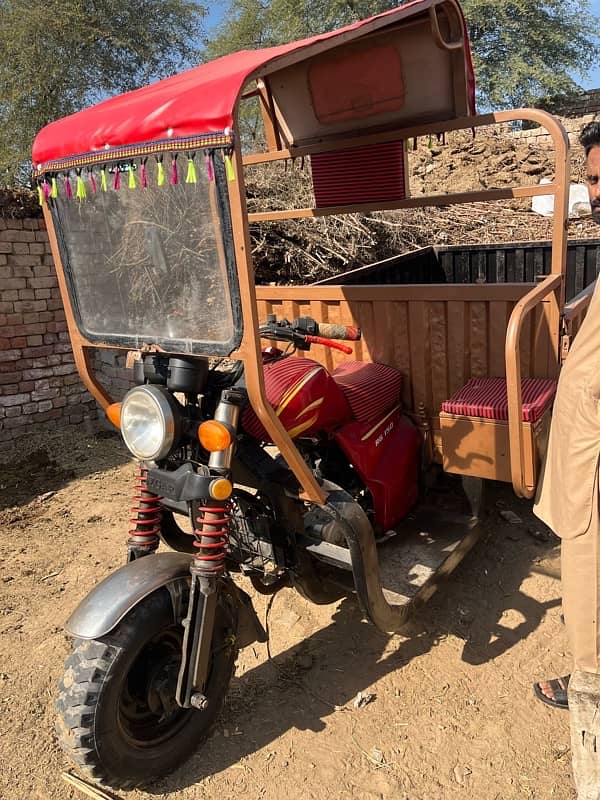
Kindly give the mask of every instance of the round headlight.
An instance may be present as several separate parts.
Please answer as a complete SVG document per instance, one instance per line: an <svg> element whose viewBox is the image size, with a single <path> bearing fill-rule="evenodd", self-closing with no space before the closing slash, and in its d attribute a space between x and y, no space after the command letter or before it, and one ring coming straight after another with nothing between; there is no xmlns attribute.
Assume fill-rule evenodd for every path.
<svg viewBox="0 0 600 800"><path fill-rule="evenodd" d="M177 402L165 388L154 385L145 385L133 388L126 394L121 406L121 432L125 443L134 456L142 460L155 461L166 457L174 445L178 432L180 419Z"/></svg>

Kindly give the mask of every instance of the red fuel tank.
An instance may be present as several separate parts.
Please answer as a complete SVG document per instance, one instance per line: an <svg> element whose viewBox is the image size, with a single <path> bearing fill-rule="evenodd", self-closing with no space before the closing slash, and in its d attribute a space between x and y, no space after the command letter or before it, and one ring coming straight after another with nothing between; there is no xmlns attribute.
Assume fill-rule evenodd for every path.
<svg viewBox="0 0 600 800"><path fill-rule="evenodd" d="M329 373L322 365L310 359L290 356L264 366L265 387L267 398L291 438L313 435L321 431L328 431L352 419L351 411L343 393ZM251 407L247 405L242 415L242 425L246 432L258 440L267 442L271 439Z"/></svg>

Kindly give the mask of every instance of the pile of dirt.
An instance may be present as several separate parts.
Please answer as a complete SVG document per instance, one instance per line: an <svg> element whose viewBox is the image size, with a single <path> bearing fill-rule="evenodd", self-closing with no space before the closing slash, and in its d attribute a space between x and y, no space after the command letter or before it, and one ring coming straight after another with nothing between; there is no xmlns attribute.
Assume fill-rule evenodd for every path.
<svg viewBox="0 0 600 800"><path fill-rule="evenodd" d="M546 240L551 238L552 218L541 217L531 211L531 199L526 198L495 202L482 202L356 215L253 224L251 230L257 283L307 283L423 246ZM408 153L410 195L458 193L536 184L542 179L554 177L554 151L515 137L507 130L483 129L475 133L460 131L442 137L423 137L410 144ZM309 207L313 205L311 177L308 165L299 161L295 165L274 164L253 168L248 176L249 211L282 210L291 207ZM597 227L588 217L570 220L568 234L570 238L591 238L598 235ZM584 158L582 149L575 144L572 154L572 181L584 181Z"/></svg>

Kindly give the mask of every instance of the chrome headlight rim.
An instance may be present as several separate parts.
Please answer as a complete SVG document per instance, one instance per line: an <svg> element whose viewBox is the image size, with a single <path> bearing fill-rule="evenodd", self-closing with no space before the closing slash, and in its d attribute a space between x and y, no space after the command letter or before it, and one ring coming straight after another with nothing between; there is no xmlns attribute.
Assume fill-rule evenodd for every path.
<svg viewBox="0 0 600 800"><path fill-rule="evenodd" d="M129 451L137 458L143 461L159 461L168 456L178 442L181 429L181 410L178 402L166 388L153 384L138 385L129 390L123 399L121 410L121 431L122 437ZM140 396L151 403L156 413L156 417L148 417L148 425L158 422L162 428L161 441L152 449L144 450L136 445L135 438L127 428L127 405L133 400L138 400Z"/></svg>

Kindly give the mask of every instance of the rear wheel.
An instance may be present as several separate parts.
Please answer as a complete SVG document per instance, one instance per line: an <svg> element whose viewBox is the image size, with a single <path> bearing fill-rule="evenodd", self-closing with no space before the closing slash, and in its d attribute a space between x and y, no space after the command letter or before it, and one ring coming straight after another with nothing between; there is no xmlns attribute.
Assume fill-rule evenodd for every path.
<svg viewBox="0 0 600 800"><path fill-rule="evenodd" d="M109 635L98 640L76 640L72 654L66 661L64 675L59 685L57 732L60 745L84 773L98 783L116 788L131 788L166 774L187 758L207 736L221 709L235 663L235 614L228 594L220 593L212 646L212 661L205 693L209 704L202 710L180 708L174 699L181 656L183 628L179 620L175 622L170 594L161 589L140 602Z"/></svg>

